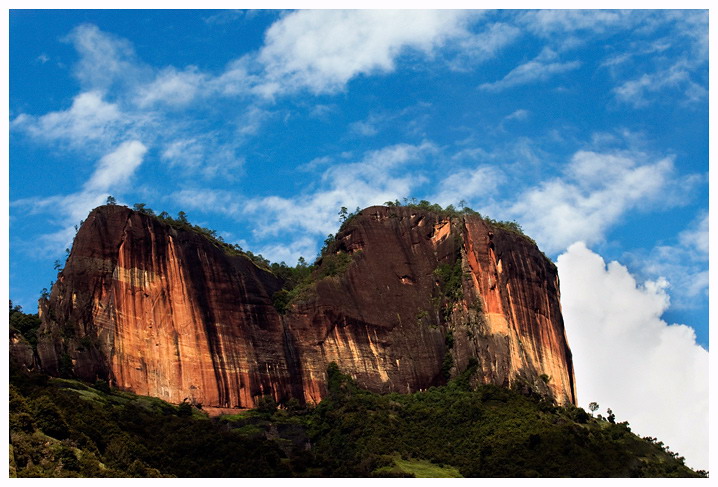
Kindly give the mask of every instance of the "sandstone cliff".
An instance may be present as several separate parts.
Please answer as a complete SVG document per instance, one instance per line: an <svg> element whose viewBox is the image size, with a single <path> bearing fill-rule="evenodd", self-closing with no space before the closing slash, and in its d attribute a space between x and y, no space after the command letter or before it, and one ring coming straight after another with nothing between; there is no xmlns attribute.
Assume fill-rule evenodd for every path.
<svg viewBox="0 0 718 487"><path fill-rule="evenodd" d="M411 392L442 383L476 363L476 381L519 387L553 397L559 404L575 403L573 368L560 310L558 278L555 266L526 237L491 226L476 215L453 216L407 207L370 207L345 224L323 258L320 269L335 266L335 272L317 272L315 279L293 293L294 299L279 313L271 300L283 286L282 280L242 255L228 255L224 249L195 232L172 227L155 218L120 206L104 206L93 211L80 229L67 262L47 300L41 300L38 354L43 369L54 374L71 372L84 380L106 379L121 388L175 402L187 400L217 407L253 407L261 396L270 394L281 403L293 397L303 402L319 402L326 394L326 365L335 362L363 386L378 392Z"/></svg>

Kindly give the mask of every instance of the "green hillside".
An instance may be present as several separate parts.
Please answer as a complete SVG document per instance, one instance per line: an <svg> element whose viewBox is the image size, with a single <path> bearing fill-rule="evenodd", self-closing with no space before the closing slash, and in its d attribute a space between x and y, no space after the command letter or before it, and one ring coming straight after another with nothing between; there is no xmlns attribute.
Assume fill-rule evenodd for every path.
<svg viewBox="0 0 718 487"><path fill-rule="evenodd" d="M629 425L596 418L578 408L561 408L536 397L493 386L484 386L472 391L467 386L471 369L448 385L413 394L378 395L360 389L334 366L329 367L331 395L316 407L305 408L294 402L280 409L268 398L255 410L214 418L187 404L177 406L155 399L109 389L106 383L90 384L11 371L10 398L10 475L20 477L253 477L390 476L421 477L699 477L707 474L690 470L676 454L668 452L652 439L642 439L631 433Z"/></svg>

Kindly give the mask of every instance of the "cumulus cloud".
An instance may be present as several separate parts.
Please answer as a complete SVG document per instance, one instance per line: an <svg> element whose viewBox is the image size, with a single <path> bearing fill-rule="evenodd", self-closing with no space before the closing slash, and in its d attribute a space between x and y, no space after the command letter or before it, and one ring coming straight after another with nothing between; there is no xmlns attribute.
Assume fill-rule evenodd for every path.
<svg viewBox="0 0 718 487"><path fill-rule="evenodd" d="M451 38L467 36L464 26L467 18L466 12L451 10L405 10L401 11L379 10L305 10L290 13L273 24L265 33L265 42L257 57L265 72L265 78L256 91L269 97L279 92L290 92L305 88L315 93L329 93L340 91L348 81L357 76L393 71L396 58L408 48L428 54Z"/></svg>
<svg viewBox="0 0 718 487"><path fill-rule="evenodd" d="M599 403L603 410L611 407L619 421L627 420L636 434L656 437L685 458L689 467L708 469L708 352L696 343L693 329L683 324L668 324L660 318L670 304L665 281L649 281L639 285L625 267L616 262L605 264L604 260L581 243L575 243L557 261L561 283L563 313L569 342L573 353L579 402L585 409L592 400Z"/></svg>
<svg viewBox="0 0 718 487"><path fill-rule="evenodd" d="M696 181L694 176L677 177L672 157L651 161L643 154L635 152L600 153L589 151L578 151L572 158L561 177L546 181L520 195L517 202L509 209L509 213L523 223L528 233L536 239L547 252L553 253L563 249L572 242L583 240L590 244L601 241L610 227L616 224L627 211L632 209L647 210L659 205L667 206L680 204L678 189L684 191Z"/></svg>
<svg viewBox="0 0 718 487"><path fill-rule="evenodd" d="M558 60L558 55L552 50L548 48L544 48L542 52L535 58L531 61L520 65L512 70L502 79L498 81L490 83L485 83L479 86L479 89L491 92L498 92L515 86L545 81L555 75L574 70L580 67L581 63L577 61L562 62Z"/></svg>

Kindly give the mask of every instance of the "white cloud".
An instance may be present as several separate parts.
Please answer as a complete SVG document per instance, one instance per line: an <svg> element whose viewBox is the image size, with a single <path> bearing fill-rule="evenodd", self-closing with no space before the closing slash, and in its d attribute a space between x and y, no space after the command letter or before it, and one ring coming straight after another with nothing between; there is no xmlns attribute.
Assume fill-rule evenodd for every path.
<svg viewBox="0 0 718 487"><path fill-rule="evenodd" d="M321 156L313 159L307 163L297 166L296 169L303 172L314 172L322 168L330 165L334 160L334 158L330 156Z"/></svg>
<svg viewBox="0 0 718 487"><path fill-rule="evenodd" d="M685 457L690 467L708 469L708 352L696 344L694 331L686 325L669 325L660 318L670 303L663 280L638 284L625 267L616 262L606 265L600 256L587 249L583 243L576 243L557 259L561 283L562 305L568 340L573 354L579 402L585 409L590 401L597 401L603 409L612 408L619 421L627 420L634 432L646 436L654 436Z"/></svg>
<svg viewBox="0 0 718 487"><path fill-rule="evenodd" d="M238 127L237 131L240 136L247 136L256 135L264 123L271 119L275 114L275 113L254 105L248 107L238 119L236 123Z"/></svg>
<svg viewBox="0 0 718 487"><path fill-rule="evenodd" d="M600 64L607 68L618 84L612 91L618 101L639 108L652 103L665 100L665 93L681 94L684 100L690 102L707 100L708 62L708 11L672 10L674 11L660 11L632 12L624 18L633 24L629 43L621 50L612 54ZM663 37L656 38L658 31ZM629 27L627 22L623 27Z"/></svg>
<svg viewBox="0 0 718 487"><path fill-rule="evenodd" d="M423 161L427 154L435 152L436 148L431 144L426 142L419 145L399 144L367 153L359 162L332 165L321 175L320 186L315 192L291 198L285 198L274 196L247 200L244 204L244 212L258 222L254 233L260 237L278 234L290 229L308 232L315 235L325 235L335 232L338 224L338 209L343 206L353 210L357 207L361 208L410 195L412 189L425 181L423 175L406 170L409 165Z"/></svg>
<svg viewBox="0 0 718 487"><path fill-rule="evenodd" d="M453 69L460 70L465 70L472 69L473 65L479 62L483 62L496 56L499 51L513 42L520 36L521 32L517 27L504 23L493 23L487 27L484 31L461 39L457 42L458 56L449 64Z"/></svg>
<svg viewBox="0 0 718 487"><path fill-rule="evenodd" d="M313 257L318 253L317 240L311 237L305 236L296 239L288 244L270 244L259 248L259 254L273 262L284 262L290 265L295 265L300 257L304 257L307 262L311 262Z"/></svg>
<svg viewBox="0 0 718 487"><path fill-rule="evenodd" d="M339 112L337 105L316 104L312 106L312 107L308 115L310 118L314 118L325 121L329 121L331 115Z"/></svg>
<svg viewBox="0 0 718 487"><path fill-rule="evenodd" d="M59 195L42 198L31 198L15 201L10 204L28 214L48 213L52 215L51 225L61 227L60 229L40 236L39 240L43 245L42 253L55 254L61 249L69 246L75 234L75 225L85 218L92 209L104 203L111 191L123 189L142 162L147 149L141 142L135 140L122 143L116 149L102 157L98 162L93 174L83 186L82 190L68 195Z"/></svg>
<svg viewBox="0 0 718 487"><path fill-rule="evenodd" d="M564 35L568 32L572 32L580 30L602 32L617 26L626 26L640 19L640 12L634 12L599 10L539 10L525 13L520 20L530 31L537 35L546 36L557 34Z"/></svg>
<svg viewBox="0 0 718 487"><path fill-rule="evenodd" d="M611 73L615 76L618 69L624 67L627 63L635 62L636 58L643 56L648 56L653 57L657 56L671 47L671 43L669 39L662 38L657 40L653 39L645 41L640 41L632 43L629 49L611 55L600 63L600 67L608 68Z"/></svg>
<svg viewBox="0 0 718 487"><path fill-rule="evenodd" d="M370 137L378 134L380 130L379 127L383 127L388 123L401 117L412 109L404 109L393 113L386 112L380 113L371 113L365 120L361 120L354 122L349 125L349 129L350 133L365 137Z"/></svg>
<svg viewBox="0 0 718 487"><path fill-rule="evenodd" d="M261 77L251 72L260 70L261 66L254 60L252 55L245 55L229 63L223 73L214 78L208 79L206 87L208 92L214 92L226 96L233 96L246 95L250 93L253 87L261 83Z"/></svg>
<svg viewBox="0 0 718 487"><path fill-rule="evenodd" d="M223 143L217 140L215 134L209 133L194 137L170 140L163 149L160 155L161 160L172 169L181 169L185 174L190 176L199 175L206 179L211 179L220 175L228 180L235 179L241 172L245 160L236 154L236 145Z"/></svg>
<svg viewBox="0 0 718 487"><path fill-rule="evenodd" d="M670 18L675 19L676 25L676 33L681 36L686 38L690 41L691 58L700 64L707 63L709 48L709 14L708 10L697 10L674 10L669 13Z"/></svg>
<svg viewBox="0 0 718 487"><path fill-rule="evenodd" d="M706 100L708 94L707 89L691 80L691 69L685 62L681 61L666 69L644 74L637 78L624 82L613 90L618 100L638 108L648 104L650 95L669 89L682 90L685 97L690 101Z"/></svg>
<svg viewBox="0 0 718 487"><path fill-rule="evenodd" d="M451 204L456 205L462 200L467 202L476 201L477 198L485 200L491 199L497 192L499 186L505 182L506 178L503 172L495 166L478 166L480 167L459 170L451 174L439 183L439 191L429 199L443 206Z"/></svg>
<svg viewBox="0 0 718 487"><path fill-rule="evenodd" d="M66 39L72 43L80 55L80 60L75 67L75 74L87 91L98 90L106 90L118 82L123 84L135 82L138 78L142 77L145 70L138 62L130 42L124 39L100 30L97 26L90 24L84 24L73 29Z"/></svg>
<svg viewBox="0 0 718 487"><path fill-rule="evenodd" d="M201 93L201 89L206 81L206 75L198 71L196 67L188 67L183 71L179 71L173 67L169 67L160 72L152 82L139 88L136 103L141 107L147 107L159 103L171 106L183 106L193 101Z"/></svg>
<svg viewBox="0 0 718 487"><path fill-rule="evenodd" d="M202 143L195 138L183 139L173 140L167 144L161 154L161 159L168 164L171 168L178 167L183 167L189 169L195 169L201 166L204 156L204 148Z"/></svg>
<svg viewBox="0 0 718 487"><path fill-rule="evenodd" d="M76 96L68 109L44 114L38 117L22 113L12 121L12 128L45 143L56 143L91 154L107 154L121 141L130 138L142 139L148 145L162 146L161 158L173 167L182 167L181 177L200 175L204 178L224 177L232 179L239 175L245 160L237 154L237 148L247 137L256 135L274 113L253 104L238 103L232 107L239 115L229 123L224 119L210 130L208 126L217 120L215 104L219 96L234 94L240 79L247 84L242 88L248 93L250 83L257 84L259 79L240 70L245 64L242 58L230 64L226 72L216 78L192 66L181 69L170 66L160 70L150 67L137 58L129 41L100 30L96 25L84 24L74 29L67 37L80 55L75 67L75 73L87 89ZM177 111L190 108L201 113L186 117L177 117ZM197 101L208 101L205 106Z"/></svg>
<svg viewBox="0 0 718 487"><path fill-rule="evenodd" d="M243 136L255 134L269 113L252 106L245 110L240 109L239 128L233 131L230 123L214 131L207 131L207 121L200 116L190 117L176 117L176 110L190 107L204 109L195 103L201 98L216 94L217 85L207 86L211 77L191 65L181 70L170 66L161 70L151 68L137 59L129 42L102 31L94 25L85 24L74 29L67 38L78 50L79 58L74 71L88 90L77 95L68 109L49 113L37 117L23 113L12 121L12 129L23 132L44 143L57 143L62 146L82 151L83 155L106 154L114 150L118 143L129 138L142 139L148 145L163 145L163 159L186 169L180 175L210 178L220 175L231 179L237 175L243 164L243 158L237 156L238 133Z"/></svg>
<svg viewBox="0 0 718 487"><path fill-rule="evenodd" d="M375 135L379 132L376 126L377 121L371 118L361 121L354 122L349 125L349 130L353 133L366 137L370 137Z"/></svg>
<svg viewBox="0 0 718 487"><path fill-rule="evenodd" d="M115 151L101 158L95 171L84 187L86 191L93 192L107 192L111 187L119 188L123 187L128 181L142 161L148 149L141 142L135 140L125 142L118 147Z"/></svg>
<svg viewBox="0 0 718 487"><path fill-rule="evenodd" d="M518 109L509 115L504 118L505 121L516 120L523 120L527 119L530 114L531 113L527 110L523 109Z"/></svg>
<svg viewBox="0 0 718 487"><path fill-rule="evenodd" d="M249 18L263 11L251 10L222 10L215 14L203 18L203 21L208 24L215 24L220 25L234 23L244 18Z"/></svg>
<svg viewBox="0 0 718 487"><path fill-rule="evenodd" d="M600 39L608 33L621 33L627 42L601 62L618 81L613 91L617 101L639 108L660 100L659 94L671 90L682 95L688 103L707 100L708 22L708 10L638 10L628 11L606 10L539 10L525 13L518 18L519 23L525 25L529 32L545 39L548 44L558 51L571 49L584 44L590 39ZM619 47L612 42L604 44L608 48Z"/></svg>
<svg viewBox="0 0 718 487"><path fill-rule="evenodd" d="M679 234L679 241L684 247L694 251L702 258L707 260L709 251L709 221L708 212L703 212L705 213L696 220L690 227Z"/></svg>
<svg viewBox="0 0 718 487"><path fill-rule="evenodd" d="M84 191L64 196L56 196L37 200L34 204L38 210L53 214L51 226L61 227L59 229L40 235L39 239L41 252L47 255L55 255L62 249L70 247L78 226L87 216L92 209L105 203L108 193L104 193L88 191Z"/></svg>
<svg viewBox="0 0 718 487"><path fill-rule="evenodd" d="M534 59L515 68L511 71L501 80L491 83L485 83L479 86L480 89L492 92L497 92L512 87L537 82L545 81L555 75L574 70L580 67L581 63L577 61L563 62L557 61L558 57L556 53L548 48L544 48L544 50Z"/></svg>
<svg viewBox="0 0 718 487"><path fill-rule="evenodd" d="M404 131L415 137L422 137L421 132L427 116L427 112L431 107L430 103L420 101L412 105L400 109L392 110L381 109L371 112L365 119L354 122L349 125L349 133L365 137L372 137L388 127L395 129L399 126Z"/></svg>
<svg viewBox="0 0 718 487"><path fill-rule="evenodd" d="M552 253L559 251L579 239L591 244L601 241L610 227L616 224L627 211L632 209L647 210L660 205L667 206L680 204L678 189L685 192L694 180L692 176L681 178L676 176L672 158L665 158L654 162L647 160L645 155L635 152L600 153L588 151L580 151L575 154L561 177L544 182L520 195L518 201L510 208L508 213L519 220L545 251Z"/></svg>
<svg viewBox="0 0 718 487"><path fill-rule="evenodd" d="M673 299L671 305L673 309L688 309L700 307L708 297L709 276L707 268L709 259L708 246L708 212L704 212L684 230L677 235L675 243L658 245L648 252L635 251L627 253L625 257L630 264L632 269L636 269L643 276L654 278L665 278L668 282Z"/></svg>
<svg viewBox="0 0 718 487"><path fill-rule="evenodd" d="M280 92L291 92L306 88L315 93L332 93L340 90L355 76L393 71L396 58L408 48L428 54L451 38L467 36L464 26L467 18L467 12L451 10L304 10L290 13L273 24L265 33L265 43L256 58L264 67L265 79L255 90L268 97Z"/></svg>
<svg viewBox="0 0 718 487"><path fill-rule="evenodd" d="M506 132L506 125L515 122L524 121L528 119L531 113L527 110L523 109L518 109L501 119L500 123L496 127L497 132ZM524 139L519 139L520 141Z"/></svg>
<svg viewBox="0 0 718 487"><path fill-rule="evenodd" d="M74 98L70 108L63 111L50 112L39 117L22 114L15 118L12 123L13 128L25 131L33 137L46 141L53 141L68 142L75 146L83 146L89 142L111 143L117 136L118 132L129 122L116 104L106 102L99 91L82 92Z"/></svg>
<svg viewBox="0 0 718 487"><path fill-rule="evenodd" d="M205 212L221 212L226 215L238 215L242 206L241 196L235 194L229 191L219 190L213 190L205 188L201 189L192 188L180 190L172 193L171 198L179 206L185 209L196 209Z"/></svg>

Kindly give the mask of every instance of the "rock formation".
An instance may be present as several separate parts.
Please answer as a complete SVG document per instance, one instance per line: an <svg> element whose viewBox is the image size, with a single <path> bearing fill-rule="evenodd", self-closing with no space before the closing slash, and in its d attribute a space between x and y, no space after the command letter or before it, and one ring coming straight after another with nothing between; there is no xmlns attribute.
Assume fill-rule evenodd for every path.
<svg viewBox="0 0 718 487"><path fill-rule="evenodd" d="M214 407L253 407L262 395L271 395L280 403L296 397L300 402L319 402L326 394L326 368L332 361L364 387L379 392L411 392L441 384L472 366L478 368L473 380L520 388L552 397L560 404L575 403L573 367L562 320L557 269L527 237L493 226L476 215L453 216L409 207L369 207L346 222L323 256L314 280L293 291L289 305L274 307L284 281L243 255L231 255L221 246L190 229L177 229L154 217L115 205L94 209L79 230L70 255L47 300L41 300L38 354L42 368L52 374L70 373L89 381L106 378L114 386L177 403L186 400Z"/></svg>
<svg viewBox="0 0 718 487"><path fill-rule="evenodd" d="M9 363L21 370L30 371L36 369L36 357L32 346L20 332L11 328L9 335Z"/></svg>

